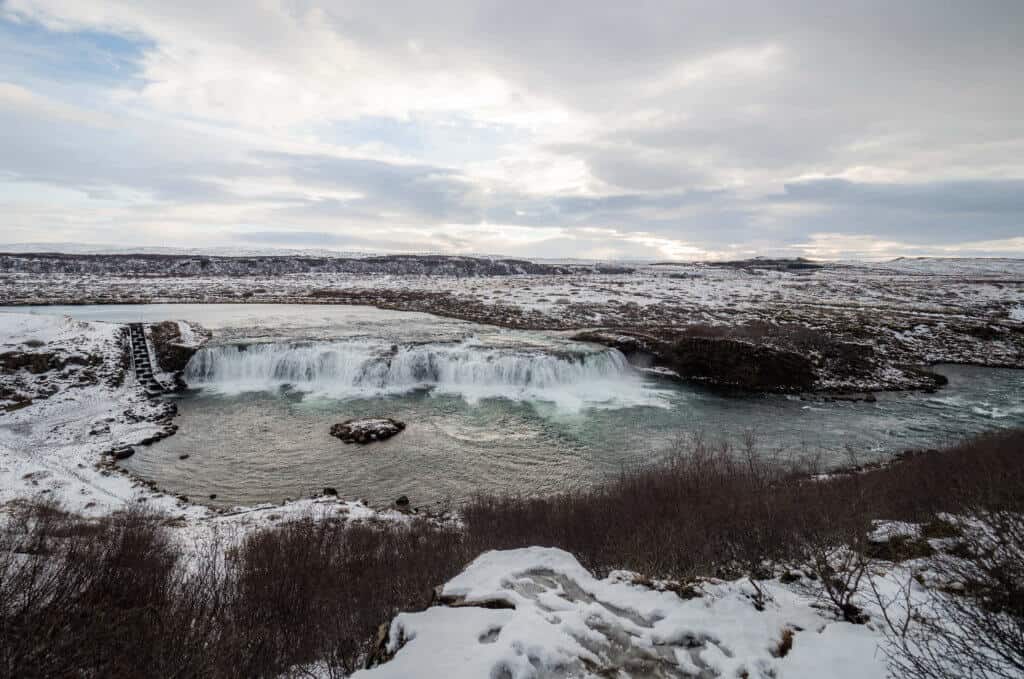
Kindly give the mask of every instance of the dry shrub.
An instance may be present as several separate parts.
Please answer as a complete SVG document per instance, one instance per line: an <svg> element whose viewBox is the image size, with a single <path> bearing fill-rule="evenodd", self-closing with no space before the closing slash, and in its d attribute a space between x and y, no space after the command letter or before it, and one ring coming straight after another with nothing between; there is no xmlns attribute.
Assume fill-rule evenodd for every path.
<svg viewBox="0 0 1024 679"><path fill-rule="evenodd" d="M263 676L270 667L275 675L294 665L325 659L329 670L339 677L354 671L369 655L379 626L401 610L419 610L430 604L433 588L458 573L468 562L459 533L437 528L425 522L415 522L410 526L346 524L305 520L251 535L240 548L237 563L237 589L229 623L240 630L228 655L234 659L232 669L240 676Z"/></svg>
<svg viewBox="0 0 1024 679"><path fill-rule="evenodd" d="M975 505L1013 509L1024 505L1024 430L1015 430L984 436L944 451L914 454L893 465L871 471L834 475L826 480L810 480L807 462L760 457L750 442L739 451L697 439L666 464L633 471L600 486L561 495L538 498L497 497L479 498L463 509L470 543L494 548L542 544L565 548L598 573L622 567L655 577L686 578L696 575L744 575L766 559L778 562L808 558L808 553L861 543L873 519L929 520L939 511L956 512Z"/></svg>
<svg viewBox="0 0 1024 679"><path fill-rule="evenodd" d="M945 451L911 456L887 468L812 480L809 466L760 456L751 438L739 451L694 440L665 465L634 470L597 487L544 498L480 497L464 508L462 530L441 528L424 521L396 524L349 524L308 519L253 533L240 541L224 535L184 562L161 518L136 510L93 521L68 515L51 503L17 506L0 531L0 677L102 676L107 677L258 677L299 676L314 663L329 675L342 677L364 663L374 644L378 627L400 610L417 610L430 604L433 587L449 579L483 550L536 545L564 547L598 574L623 567L654 578L686 579L695 575L746 576L753 582L768 574L764 562L822 563L819 579L833 577L835 606L846 605L847 576L829 572L837 549L861 544L873 518L928 521L941 511L1019 511L1024 504L1024 430L979 438ZM1005 582L1019 582L1020 572L995 561L985 577L989 606L1019 617L1019 592ZM859 613L851 608L841 614L853 619Z"/></svg>
<svg viewBox="0 0 1024 679"><path fill-rule="evenodd" d="M189 652L201 651L202 641L189 624L195 601L177 568L175 551L155 517L136 510L115 515L92 523L66 514L53 504L44 503L19 507L0 536L0 659L2 676L33 677L65 676L72 668L82 675L119 677L136 676L137 668L144 667L155 676L164 676L189 666Z"/></svg>
<svg viewBox="0 0 1024 679"><path fill-rule="evenodd" d="M758 574L763 560L781 561L798 557L804 542L822 533L839 544L868 526L868 517L860 512L856 492L832 492L832 485L810 482L797 466L759 457L751 446L737 452L724 445L712 446L697 438L685 451L656 467L634 470L599 487L558 496L539 498L481 498L463 509L470 541L489 541L503 547L543 544L561 547L576 554L584 564L601 574L613 569L635 570L654 577L684 579L699 575L732 576Z"/></svg>
<svg viewBox="0 0 1024 679"><path fill-rule="evenodd" d="M862 476L862 481L881 517L925 521L932 519L936 512L958 512L978 507L1016 511L1024 510L1024 430L1015 429L983 435L943 450L909 453L900 462Z"/></svg>
<svg viewBox="0 0 1024 679"><path fill-rule="evenodd" d="M378 627L399 611L420 609L429 604L433 587L455 575L467 563L459 534L416 521L409 526L365 526L304 520L249 535L237 548L230 539L215 541L184 564L159 518L136 510L93 522L70 516L48 502L19 507L0 536L0 676L26 678L65 676L141 677L276 677L320 660L333 676L347 676L368 656Z"/></svg>

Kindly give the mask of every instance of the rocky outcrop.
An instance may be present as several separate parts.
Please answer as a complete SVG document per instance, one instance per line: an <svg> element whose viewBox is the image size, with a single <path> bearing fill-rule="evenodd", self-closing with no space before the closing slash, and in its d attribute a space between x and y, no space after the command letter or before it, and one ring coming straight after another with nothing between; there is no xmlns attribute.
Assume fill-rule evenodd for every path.
<svg viewBox="0 0 1024 679"><path fill-rule="evenodd" d="M86 356L75 355L63 356L50 352L28 352L13 351L0 354L0 372L7 372L11 373L24 369L33 374L40 374L53 370L61 371L70 364L81 366L96 366L102 364L102 357L92 355Z"/></svg>
<svg viewBox="0 0 1024 679"><path fill-rule="evenodd" d="M148 337L153 349L159 369L174 376L174 390L184 390L187 386L184 377L184 369L198 349L210 338L211 334L197 325L175 321L165 321L148 326ZM188 337L183 336L183 327Z"/></svg>
<svg viewBox="0 0 1024 679"><path fill-rule="evenodd" d="M809 359L797 353L765 345L757 345L733 339L717 338L685 337L672 342L668 342L663 351L669 367L684 377L706 381L714 384L758 391L787 392L798 392L813 387L815 380L813 365Z"/></svg>
<svg viewBox="0 0 1024 679"><path fill-rule="evenodd" d="M181 330L177 321L165 321L150 326L150 339L153 345L159 366L163 371L173 373L183 371L188 362L198 349L194 346L189 346L181 343Z"/></svg>
<svg viewBox="0 0 1024 679"><path fill-rule="evenodd" d="M768 345L761 345L730 338L680 336L661 338L649 335L618 333L603 331L591 331L576 335L574 339L602 344L621 350L633 364L643 367L655 366L670 369L684 379L696 380L717 386L767 392L798 392L812 389L815 382L815 371L810 359L797 353Z"/></svg>
<svg viewBox="0 0 1024 679"><path fill-rule="evenodd" d="M391 418L355 418L331 426L330 434L346 443L357 443L364 444L387 439L397 434L405 429L405 423Z"/></svg>

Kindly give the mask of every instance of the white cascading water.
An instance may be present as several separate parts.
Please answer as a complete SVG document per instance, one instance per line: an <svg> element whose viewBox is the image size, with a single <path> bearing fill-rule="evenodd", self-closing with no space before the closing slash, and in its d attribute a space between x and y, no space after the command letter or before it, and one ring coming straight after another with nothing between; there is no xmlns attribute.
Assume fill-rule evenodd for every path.
<svg viewBox="0 0 1024 679"><path fill-rule="evenodd" d="M300 344L221 345L203 348L189 362L184 376L189 385L229 393L278 389L286 385L295 390L343 398L403 393L424 388L440 393L456 393L471 401L490 397L552 401L570 407L614 401L621 405L650 401L656 394L647 392L621 352L614 350L549 352L481 346L468 341L460 343L393 346L367 342L331 342Z"/></svg>

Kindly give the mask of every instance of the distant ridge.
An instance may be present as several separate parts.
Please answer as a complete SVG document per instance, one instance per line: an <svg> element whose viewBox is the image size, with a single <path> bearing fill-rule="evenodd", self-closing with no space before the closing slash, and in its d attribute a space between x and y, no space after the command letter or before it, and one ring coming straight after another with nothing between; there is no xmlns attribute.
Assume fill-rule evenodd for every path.
<svg viewBox="0 0 1024 679"><path fill-rule="evenodd" d="M128 253L107 254L38 252L0 252L0 272L30 274L123 275L156 277L223 276L274 276L292 274L321 273L451 276L466 277L520 275L556 275L582 272L605 273L632 273L632 268L605 264L577 265L539 263L523 259L436 255L366 255L350 258L335 255L327 257L292 253L272 255L226 256L202 254Z"/></svg>
<svg viewBox="0 0 1024 679"><path fill-rule="evenodd" d="M31 242L25 243L0 244L0 252L15 254L52 254L89 255L146 255L243 257L266 256L311 256L329 258L362 258L386 253L351 251L340 251L321 248L276 248L264 247L260 248L223 246L187 248L162 246L117 246L105 244L90 244L67 242Z"/></svg>
<svg viewBox="0 0 1024 679"><path fill-rule="evenodd" d="M555 265L577 266L614 265L630 266L649 264L653 259L626 258L622 259L561 257L556 258L513 256L502 254L469 252L457 253L430 250L402 252L380 251L347 251L317 248L246 247L224 246L197 247L191 248L164 246L122 246L68 242L27 242L23 243L0 244L0 254L42 254L91 255L154 255L177 256L240 257L313 257L329 259L362 259L386 256L444 257L496 260L516 260Z"/></svg>

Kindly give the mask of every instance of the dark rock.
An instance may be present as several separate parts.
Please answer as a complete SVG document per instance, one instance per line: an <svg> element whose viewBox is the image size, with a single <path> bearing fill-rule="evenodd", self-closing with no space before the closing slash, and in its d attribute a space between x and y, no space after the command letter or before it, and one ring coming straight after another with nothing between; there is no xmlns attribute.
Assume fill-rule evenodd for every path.
<svg viewBox="0 0 1024 679"><path fill-rule="evenodd" d="M330 434L346 443L358 443L363 444L387 439L404 430L406 424L391 418L355 418L331 426Z"/></svg>
<svg viewBox="0 0 1024 679"><path fill-rule="evenodd" d="M150 336L154 349L157 363L162 370L175 375L176 388L180 390L186 387L181 375L189 361L196 352L197 347L183 345L178 341L181 337L179 324L174 321L166 321L150 326Z"/></svg>
<svg viewBox="0 0 1024 679"><path fill-rule="evenodd" d="M18 400L5 406L4 409L9 412L12 412L32 405L33 401L31 398L25 398L22 400Z"/></svg>
<svg viewBox="0 0 1024 679"><path fill-rule="evenodd" d="M408 507L410 503L409 499L406 495L402 495L395 501L395 505L399 507Z"/></svg>
<svg viewBox="0 0 1024 679"><path fill-rule="evenodd" d="M179 455L179 460L184 460L189 459L190 455L188 454L181 454L183 455Z"/></svg>
<svg viewBox="0 0 1024 679"><path fill-rule="evenodd" d="M217 498L217 494L215 493L213 493L209 495L209 499L211 499L212 500Z"/></svg>
<svg viewBox="0 0 1024 679"><path fill-rule="evenodd" d="M679 335L662 338L634 333L596 331L577 334L574 339L602 344L621 350L633 364L648 367L655 365L673 370L682 378L702 381L716 386L731 387L754 391L795 393L814 390L815 376L813 365L808 358L798 353L768 345L728 338Z"/></svg>
<svg viewBox="0 0 1024 679"><path fill-rule="evenodd" d="M126 459L134 455L134 449L129 446L124 446L126 447L117 448L112 451L111 454L115 460L121 460Z"/></svg>
<svg viewBox="0 0 1024 679"><path fill-rule="evenodd" d="M323 495L328 496L337 496L338 494L337 490L332 487L325 487L322 492Z"/></svg>
<svg viewBox="0 0 1024 679"><path fill-rule="evenodd" d="M777 259L758 257L752 259L715 262L711 265L717 267L754 270L770 270L790 272L798 272L820 269L824 266L819 263L800 257L794 259L782 258Z"/></svg>
<svg viewBox="0 0 1024 679"><path fill-rule="evenodd" d="M24 369L33 374L40 374L53 369L60 370L66 365L66 361L61 361L54 353L40 352L7 352L0 355L0 372L15 372L20 369Z"/></svg>
<svg viewBox="0 0 1024 679"><path fill-rule="evenodd" d="M506 599L499 597L487 599L474 598L467 603L465 595L446 595L442 594L443 587L439 586L433 590L432 604L438 604L449 607L454 608L470 607L500 610L503 609L514 609L515 605Z"/></svg>
<svg viewBox="0 0 1024 679"><path fill-rule="evenodd" d="M694 337L684 337L668 346L668 366L684 377L706 380L715 384L759 391L799 392L814 387L815 374L810 360L796 353L763 345L759 346L736 340Z"/></svg>

